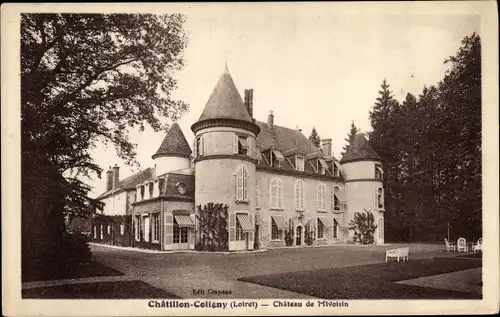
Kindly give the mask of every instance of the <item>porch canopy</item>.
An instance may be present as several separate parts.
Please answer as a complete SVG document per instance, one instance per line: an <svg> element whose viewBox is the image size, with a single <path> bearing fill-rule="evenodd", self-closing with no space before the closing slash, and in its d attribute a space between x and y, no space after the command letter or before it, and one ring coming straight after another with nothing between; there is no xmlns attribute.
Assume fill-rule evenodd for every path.
<svg viewBox="0 0 500 317"><path fill-rule="evenodd" d="M175 220L177 223L179 227L194 227L194 224L189 215L174 215Z"/></svg>
<svg viewBox="0 0 500 317"><path fill-rule="evenodd" d="M278 230L288 230L288 225L286 219L282 216L272 216L272 219L275 223L278 228Z"/></svg>
<svg viewBox="0 0 500 317"><path fill-rule="evenodd" d="M254 231L254 228L251 222L248 214L236 214L238 220L244 232L245 231Z"/></svg>
<svg viewBox="0 0 500 317"><path fill-rule="evenodd" d="M324 226L327 227L334 227L334 225L333 218L325 217L318 217L319 221L321 221Z"/></svg>

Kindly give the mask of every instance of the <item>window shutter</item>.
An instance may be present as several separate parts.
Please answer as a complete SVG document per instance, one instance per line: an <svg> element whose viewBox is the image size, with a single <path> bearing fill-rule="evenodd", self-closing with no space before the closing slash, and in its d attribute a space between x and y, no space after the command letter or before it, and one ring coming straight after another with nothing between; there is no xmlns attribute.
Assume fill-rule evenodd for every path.
<svg viewBox="0 0 500 317"><path fill-rule="evenodd" d="M259 207L260 193L260 181L258 177L256 177L256 202L255 200L256 204L256 207Z"/></svg>
<svg viewBox="0 0 500 317"><path fill-rule="evenodd" d="M253 139L251 137L247 137L248 151L247 149L248 153L248 156L253 157L253 151L252 153L253 148L252 141L253 143Z"/></svg>
<svg viewBox="0 0 500 317"><path fill-rule="evenodd" d="M283 188L281 180L279 180L278 185L279 183L278 194L279 192L278 204L278 208L283 208Z"/></svg>
<svg viewBox="0 0 500 317"><path fill-rule="evenodd" d="M233 154L238 154L238 135L234 134L233 137Z"/></svg>
<svg viewBox="0 0 500 317"><path fill-rule="evenodd" d="M196 159L197 156L197 139L196 137L193 141L193 154Z"/></svg>
<svg viewBox="0 0 500 317"><path fill-rule="evenodd" d="M384 209L385 207L385 192L383 188L382 187L381 200L381 204L383 207Z"/></svg>
<svg viewBox="0 0 500 317"><path fill-rule="evenodd" d="M204 153L204 138L202 135L200 138L200 146L199 153L200 151L199 155L203 155Z"/></svg>
<svg viewBox="0 0 500 317"><path fill-rule="evenodd" d="M246 200L248 199L248 173L246 169L246 168L243 167L243 199Z"/></svg>
<svg viewBox="0 0 500 317"><path fill-rule="evenodd" d="M374 208L377 209L378 209L378 203L377 199L378 201L377 197L378 195L378 191L376 188L375 190L375 195Z"/></svg>

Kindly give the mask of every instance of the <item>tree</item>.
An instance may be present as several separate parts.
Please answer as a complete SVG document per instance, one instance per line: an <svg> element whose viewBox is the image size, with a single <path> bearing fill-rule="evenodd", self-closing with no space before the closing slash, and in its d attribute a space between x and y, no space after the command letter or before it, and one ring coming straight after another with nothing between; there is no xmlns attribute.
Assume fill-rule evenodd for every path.
<svg viewBox="0 0 500 317"><path fill-rule="evenodd" d="M353 141L356 134L360 132L360 128L359 130L355 125L353 120L351 123L351 125L350 130L347 136L348 137L344 139L347 143L347 144L343 146L343 150L341 153L342 156L346 153L350 145Z"/></svg>
<svg viewBox="0 0 500 317"><path fill-rule="evenodd" d="M309 139L316 147L320 148L321 146L321 139L318 133L314 126L312 130L312 131L309 137Z"/></svg>
<svg viewBox="0 0 500 317"><path fill-rule="evenodd" d="M93 162L89 151L101 142L114 145L120 157L131 163L135 156L135 146L128 138L129 128L143 130L146 123L156 131L168 128L164 118L176 119L189 108L184 102L171 99L171 93L176 87L174 72L183 68L182 53L186 45L186 36L183 27L185 19L184 15L122 14L21 14L21 84L22 170L23 186L22 207L23 221L37 214L52 213L61 217L66 214L84 214L93 201L88 196L90 187L81 181L82 177L101 176L102 169ZM34 237L38 231L24 227L27 233L23 242L49 243ZM41 184L46 187L43 199L30 195ZM48 176L52 181L53 190L48 188L44 180Z"/></svg>
<svg viewBox="0 0 500 317"><path fill-rule="evenodd" d="M227 228L228 220L228 206L220 203L216 204L212 203L208 203L202 207L200 204L197 208L197 215L196 215L198 224L199 236L197 240L196 249L206 251L227 251L228 247L228 232Z"/></svg>

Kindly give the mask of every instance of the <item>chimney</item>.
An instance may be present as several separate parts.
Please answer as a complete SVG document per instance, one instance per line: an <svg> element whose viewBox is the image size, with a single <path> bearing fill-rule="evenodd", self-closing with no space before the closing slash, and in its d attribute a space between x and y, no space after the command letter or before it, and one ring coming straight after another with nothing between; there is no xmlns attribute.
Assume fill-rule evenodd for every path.
<svg viewBox="0 0 500 317"><path fill-rule="evenodd" d="M272 130L274 130L274 118L273 111L270 111L268 116L268 120L267 124L269 129Z"/></svg>
<svg viewBox="0 0 500 317"><path fill-rule="evenodd" d="M119 179L119 168L116 163L115 166L113 168L113 189L116 189L118 187Z"/></svg>
<svg viewBox="0 0 500 317"><path fill-rule="evenodd" d="M245 96L244 97L244 102L248 112L251 118L252 117L253 119L253 89L245 89L244 92Z"/></svg>
<svg viewBox="0 0 500 317"><path fill-rule="evenodd" d="M323 139L322 142L322 146L323 154L326 156L331 156L332 154L332 139Z"/></svg>
<svg viewBox="0 0 500 317"><path fill-rule="evenodd" d="M113 189L113 172L111 168L111 166L109 166L109 168L106 173L106 192L107 192Z"/></svg>

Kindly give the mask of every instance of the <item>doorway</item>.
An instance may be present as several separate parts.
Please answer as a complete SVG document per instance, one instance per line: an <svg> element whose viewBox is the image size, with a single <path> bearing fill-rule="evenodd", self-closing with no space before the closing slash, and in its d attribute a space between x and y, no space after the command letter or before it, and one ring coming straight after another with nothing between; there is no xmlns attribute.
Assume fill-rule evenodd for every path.
<svg viewBox="0 0 500 317"><path fill-rule="evenodd" d="M296 243L294 244L298 245L302 245L302 235L303 227L301 226L297 226L296 229Z"/></svg>

